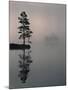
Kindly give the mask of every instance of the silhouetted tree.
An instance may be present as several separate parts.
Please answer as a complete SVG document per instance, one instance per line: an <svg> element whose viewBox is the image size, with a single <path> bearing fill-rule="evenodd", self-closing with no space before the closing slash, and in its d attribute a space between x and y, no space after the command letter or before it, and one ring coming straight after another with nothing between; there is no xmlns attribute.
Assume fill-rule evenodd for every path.
<svg viewBox="0 0 68 90"><path fill-rule="evenodd" d="M27 15L25 11L24 11L20 13L20 17L18 17L19 21L20 24L21 22L21 26L18 27L19 31L18 33L20 34L19 39L23 39L23 44L25 44L25 39L28 38L28 43L31 43L30 38L33 32L30 30L29 25L30 25L29 20L27 17Z"/></svg>

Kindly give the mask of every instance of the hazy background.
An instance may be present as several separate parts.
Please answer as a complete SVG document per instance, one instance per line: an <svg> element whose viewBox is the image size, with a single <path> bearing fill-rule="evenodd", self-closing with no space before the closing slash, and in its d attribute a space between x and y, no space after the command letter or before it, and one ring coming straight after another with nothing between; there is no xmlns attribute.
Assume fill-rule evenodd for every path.
<svg viewBox="0 0 68 90"><path fill-rule="evenodd" d="M18 18L20 14L22 11L26 11L27 14L31 24L30 25L31 30L34 32L32 36L32 56L33 62L31 66L31 70L26 84L23 85L19 80L17 75L18 71L18 58L19 60L18 54L22 52L20 51L10 51L10 63L9 61L10 67L10 86L13 87L23 87L40 86L57 85L65 85L65 78L66 80L65 73L65 40L66 18L66 6L62 4L49 4L39 3L21 2L10 2L10 35L10 43L22 43L22 41L18 39L19 35L18 34L18 29L17 29L19 25L18 20Z"/></svg>
<svg viewBox="0 0 68 90"><path fill-rule="evenodd" d="M44 40L44 42L46 37L49 37L54 36L51 38L55 37L64 39L65 35L64 31L65 33L65 5L59 4L60 5L54 4L48 4L42 3L44 4L40 3L35 3L25 2L27 3L23 2L16 2L12 1L14 2L10 2L10 10L9 8L10 14L10 42L14 42L19 43L19 41L18 37L19 37L18 33L18 29L17 29L19 25L18 21L18 17L19 17L21 12L24 11L26 11L27 14L31 24L30 25L31 30L34 32L33 37L34 42L41 42L39 41Z"/></svg>

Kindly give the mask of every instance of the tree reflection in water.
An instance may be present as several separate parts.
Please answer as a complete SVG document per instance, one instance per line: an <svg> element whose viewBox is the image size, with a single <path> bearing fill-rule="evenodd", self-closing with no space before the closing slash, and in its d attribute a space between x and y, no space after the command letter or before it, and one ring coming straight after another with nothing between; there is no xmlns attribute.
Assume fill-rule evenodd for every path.
<svg viewBox="0 0 68 90"><path fill-rule="evenodd" d="M23 54L19 54L19 59L20 57L19 63L19 67L20 71L19 69L19 75L18 75L20 79L22 82L22 83L26 83L26 82L28 75L28 74L30 70L30 65L32 62L31 57L30 53L31 55L31 50L29 49L26 50L25 48L23 51Z"/></svg>

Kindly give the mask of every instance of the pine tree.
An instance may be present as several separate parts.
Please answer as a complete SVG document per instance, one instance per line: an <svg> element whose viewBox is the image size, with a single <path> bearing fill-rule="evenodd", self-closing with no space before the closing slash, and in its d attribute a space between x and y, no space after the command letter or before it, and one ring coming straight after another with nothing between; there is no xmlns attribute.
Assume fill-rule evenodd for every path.
<svg viewBox="0 0 68 90"><path fill-rule="evenodd" d="M25 11L21 12L20 17L18 17L19 21L19 23L22 25L18 27L19 31L18 33L20 34L19 39L23 39L23 43L25 46L26 42L25 44L25 39L28 38L28 43L31 43L30 38L33 32L30 30L29 25L30 25L29 20L27 17L27 15Z"/></svg>

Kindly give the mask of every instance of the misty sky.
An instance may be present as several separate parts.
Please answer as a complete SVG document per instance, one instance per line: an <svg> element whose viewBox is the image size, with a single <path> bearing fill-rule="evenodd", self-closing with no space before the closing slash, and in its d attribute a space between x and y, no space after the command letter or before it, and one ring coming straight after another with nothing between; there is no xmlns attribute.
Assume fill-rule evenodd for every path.
<svg viewBox="0 0 68 90"><path fill-rule="evenodd" d="M26 12L28 16L30 24L31 22L30 26L30 29L34 32L32 38L33 42L39 42L45 40L48 42L49 42L49 39L52 40L56 38L58 39L58 37L64 39L65 35L65 8L66 8L64 4L53 4L39 3L25 2L17 1L13 2L15 1L10 1L10 10L9 8L10 14L10 42L13 43L21 43L22 41L18 39L19 35L18 32L19 30L17 29L20 25L18 21L18 17L19 17L21 12L23 11L27 11Z"/></svg>

